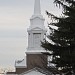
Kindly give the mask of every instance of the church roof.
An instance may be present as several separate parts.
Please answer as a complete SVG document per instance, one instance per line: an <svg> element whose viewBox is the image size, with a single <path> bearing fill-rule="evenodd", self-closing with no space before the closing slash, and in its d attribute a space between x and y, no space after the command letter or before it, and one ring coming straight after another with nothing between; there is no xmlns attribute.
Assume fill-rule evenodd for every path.
<svg viewBox="0 0 75 75"><path fill-rule="evenodd" d="M31 74L34 74L35 75L37 74L37 75L52 75L52 72L50 72L48 70L45 69L46 70L36 67L30 70L27 71L18 75L31 75ZM31 73L31 74L30 73Z"/></svg>

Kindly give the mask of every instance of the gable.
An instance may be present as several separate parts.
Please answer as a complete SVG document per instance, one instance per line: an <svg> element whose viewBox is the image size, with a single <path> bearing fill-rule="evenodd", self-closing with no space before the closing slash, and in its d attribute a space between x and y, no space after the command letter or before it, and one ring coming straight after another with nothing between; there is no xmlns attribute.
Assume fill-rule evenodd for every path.
<svg viewBox="0 0 75 75"><path fill-rule="evenodd" d="M52 73L46 70L41 69L37 67L34 68L25 72L19 75L52 75Z"/></svg>
<svg viewBox="0 0 75 75"><path fill-rule="evenodd" d="M37 27L36 27L31 30L43 30L41 28Z"/></svg>
<svg viewBox="0 0 75 75"><path fill-rule="evenodd" d="M28 73L22 75L46 75L36 70L35 70Z"/></svg>

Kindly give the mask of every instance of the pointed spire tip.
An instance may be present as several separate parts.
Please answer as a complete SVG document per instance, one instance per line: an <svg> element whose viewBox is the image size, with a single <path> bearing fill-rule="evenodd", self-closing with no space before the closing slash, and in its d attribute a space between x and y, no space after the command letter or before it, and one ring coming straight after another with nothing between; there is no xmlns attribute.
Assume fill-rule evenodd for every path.
<svg viewBox="0 0 75 75"><path fill-rule="evenodd" d="M40 0L35 0L34 9L34 15L40 15L41 13L40 2Z"/></svg>

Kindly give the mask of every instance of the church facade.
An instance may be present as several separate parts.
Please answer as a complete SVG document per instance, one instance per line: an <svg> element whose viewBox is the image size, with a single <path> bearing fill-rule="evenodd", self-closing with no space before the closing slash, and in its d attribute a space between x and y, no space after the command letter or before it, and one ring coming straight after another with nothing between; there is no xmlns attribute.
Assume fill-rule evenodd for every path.
<svg viewBox="0 0 75 75"><path fill-rule="evenodd" d="M44 25L44 20L45 20L41 14L40 1L41 0L35 0L34 7L34 13L30 19L30 26L27 30L28 34L28 45L26 53L25 51L26 55L23 60L21 60L15 61L15 72L7 72L6 75L54 75L52 73L46 70L47 64L47 55L41 54L47 51L45 49L41 47L41 40L42 42L45 37L46 31L46 29Z"/></svg>

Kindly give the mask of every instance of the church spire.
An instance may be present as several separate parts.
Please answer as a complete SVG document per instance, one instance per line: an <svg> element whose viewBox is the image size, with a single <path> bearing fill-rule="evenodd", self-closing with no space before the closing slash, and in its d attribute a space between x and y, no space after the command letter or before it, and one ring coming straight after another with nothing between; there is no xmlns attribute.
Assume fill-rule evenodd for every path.
<svg viewBox="0 0 75 75"><path fill-rule="evenodd" d="M35 0L34 9L34 15L40 15L41 13L40 2L40 0Z"/></svg>
<svg viewBox="0 0 75 75"><path fill-rule="evenodd" d="M44 50L41 46L41 42L39 41L43 41L44 37L44 34L46 34L46 30L44 24L44 20L45 20L41 14L40 1L41 0L35 0L34 9L34 13L30 19L30 26L27 31L28 31L28 44L27 53L32 53L30 52L35 53L39 53L44 52Z"/></svg>

